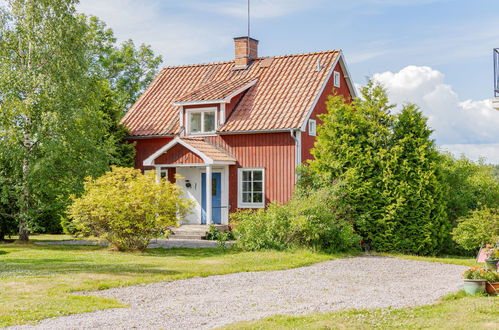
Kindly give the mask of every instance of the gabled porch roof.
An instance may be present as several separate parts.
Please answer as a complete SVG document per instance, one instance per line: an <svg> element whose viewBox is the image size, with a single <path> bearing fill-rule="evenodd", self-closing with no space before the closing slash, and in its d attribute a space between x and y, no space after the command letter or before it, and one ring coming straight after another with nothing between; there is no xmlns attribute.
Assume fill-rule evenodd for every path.
<svg viewBox="0 0 499 330"><path fill-rule="evenodd" d="M157 164L156 161L159 157L166 153L175 146L180 145L184 147L197 156L203 161L203 163L195 164L189 164L192 165L204 166L209 165L232 165L236 163L236 159L225 151L201 138L183 138L177 137L159 149L153 154L145 160L142 165L147 166L170 165L168 164Z"/></svg>

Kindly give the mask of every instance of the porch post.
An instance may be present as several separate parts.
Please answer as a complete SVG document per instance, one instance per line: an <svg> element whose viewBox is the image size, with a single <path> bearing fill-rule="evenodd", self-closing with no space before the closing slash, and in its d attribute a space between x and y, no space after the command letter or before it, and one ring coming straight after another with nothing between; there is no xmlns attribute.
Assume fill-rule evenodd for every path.
<svg viewBox="0 0 499 330"><path fill-rule="evenodd" d="M206 189L205 193L206 199L206 224L208 225L212 224L212 166L207 164L206 169Z"/></svg>
<svg viewBox="0 0 499 330"><path fill-rule="evenodd" d="M161 180L161 167L159 166L155 166L156 181L158 184Z"/></svg>

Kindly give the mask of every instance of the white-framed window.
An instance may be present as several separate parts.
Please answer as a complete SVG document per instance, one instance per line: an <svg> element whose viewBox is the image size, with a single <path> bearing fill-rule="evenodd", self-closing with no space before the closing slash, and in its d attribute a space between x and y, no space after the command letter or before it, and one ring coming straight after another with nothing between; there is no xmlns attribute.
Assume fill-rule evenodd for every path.
<svg viewBox="0 0 499 330"><path fill-rule="evenodd" d="M333 76L334 81L333 82L335 87L339 88L340 87L341 77L340 72L336 71L334 71L334 78Z"/></svg>
<svg viewBox="0 0 499 330"><path fill-rule="evenodd" d="M316 120L312 119L309 119L308 124L308 134L311 136L316 136Z"/></svg>
<svg viewBox="0 0 499 330"><path fill-rule="evenodd" d="M265 205L265 172L263 168L238 168L238 208L263 208Z"/></svg>
<svg viewBox="0 0 499 330"><path fill-rule="evenodd" d="M186 115L187 117L187 130L188 134L197 135L214 133L216 131L217 115L217 108L203 108L201 109L187 109Z"/></svg>

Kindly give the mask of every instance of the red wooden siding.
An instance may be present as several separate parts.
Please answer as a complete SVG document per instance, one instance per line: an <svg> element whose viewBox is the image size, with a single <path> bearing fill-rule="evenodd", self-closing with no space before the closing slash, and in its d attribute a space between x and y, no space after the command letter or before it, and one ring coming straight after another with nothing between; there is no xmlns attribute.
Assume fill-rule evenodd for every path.
<svg viewBox="0 0 499 330"><path fill-rule="evenodd" d="M153 154L159 149L171 141L174 137L164 137L162 138L153 138L141 139L131 140L136 143L135 168L143 169L152 169L152 167L143 167L143 161Z"/></svg>
<svg viewBox="0 0 499 330"><path fill-rule="evenodd" d="M178 144L171 148L165 153L157 158L155 162L157 164L193 164L204 163L202 159L191 151L183 146Z"/></svg>
<svg viewBox="0 0 499 330"><path fill-rule="evenodd" d="M346 80L345 81L343 70L338 62L334 70L340 72L341 79L339 88L334 87L333 81L334 77L334 73L330 78L327 83L325 88L318 101L309 119L315 119L318 127L322 122L316 116L327 112L326 102L328 101L328 97L333 94L342 95L346 100L350 101L352 97L349 90ZM308 123L307 121L306 131L302 133L302 137L301 141L302 145L302 162L306 162L308 160L313 158L310 152L314 145L316 136L309 136Z"/></svg>
<svg viewBox="0 0 499 330"><path fill-rule="evenodd" d="M237 204L238 192L237 187L238 177L238 168L243 167L258 167L265 168L265 187L266 203L276 201L282 203L287 202L291 196L294 188L295 180L295 144L289 133L267 133L263 134L246 134L224 135L209 138L210 142L223 148L233 155L237 160L237 164L229 167L229 203L231 206L230 212L237 210Z"/></svg>

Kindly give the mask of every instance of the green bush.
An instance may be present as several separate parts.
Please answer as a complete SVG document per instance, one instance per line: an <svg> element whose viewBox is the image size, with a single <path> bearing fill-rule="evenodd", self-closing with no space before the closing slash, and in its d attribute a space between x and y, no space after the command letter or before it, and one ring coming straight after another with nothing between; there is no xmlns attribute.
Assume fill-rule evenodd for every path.
<svg viewBox="0 0 499 330"><path fill-rule="evenodd" d="M469 216L466 216L459 219L457 227L453 230L452 235L455 242L464 249L470 251L474 251L478 249L482 243L493 243L499 240L499 208L492 208L484 207L483 209L472 211Z"/></svg>
<svg viewBox="0 0 499 330"><path fill-rule="evenodd" d="M119 250L142 250L146 248L150 239L158 236L177 224L189 210L191 203L186 199L181 198L182 192L178 186L165 180L156 183L155 172L150 172L144 175L138 169L114 167L99 179L86 178L84 193L80 198L73 198L73 203L69 209L69 216L73 223L75 230L84 236L93 235L106 240Z"/></svg>
<svg viewBox="0 0 499 330"><path fill-rule="evenodd" d="M235 225L235 235L237 239L237 245L244 250L276 249L281 250L296 247L311 247L315 249L330 252L337 252L351 250L359 247L360 237L354 232L352 223L348 221L347 212L342 208L341 198L337 195L338 187L318 189L307 194L296 194L293 199L285 205L274 203L270 204L266 210L246 211L241 211L233 215L231 220Z"/></svg>

